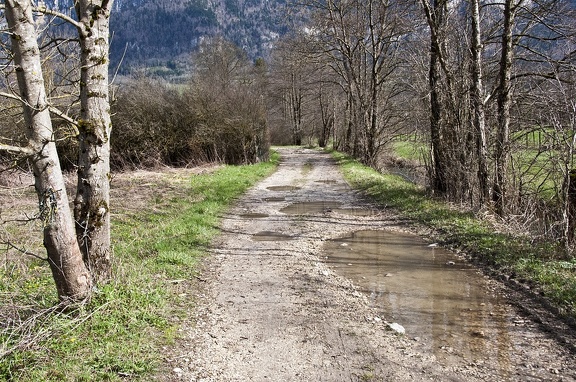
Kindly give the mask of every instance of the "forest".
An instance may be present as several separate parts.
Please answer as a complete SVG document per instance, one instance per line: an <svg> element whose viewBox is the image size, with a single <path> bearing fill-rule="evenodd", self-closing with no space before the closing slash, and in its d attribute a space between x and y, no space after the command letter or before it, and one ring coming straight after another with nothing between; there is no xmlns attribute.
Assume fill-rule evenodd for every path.
<svg viewBox="0 0 576 382"><path fill-rule="evenodd" d="M451 202L466 205L476 211L494 213L522 232L527 232L536 240L547 238L563 242L566 255L570 256L574 242L575 208L573 175L574 171L575 74L574 3L562 1L505 1L494 3L478 1L422 1L415 2L345 2L303 1L310 13L310 25L287 35L277 45L272 58L270 80L278 101L273 104L277 109L270 119L273 137L283 134L286 143L309 143L311 138L321 146L328 144L357 158L374 168L383 168L395 147L409 148L408 159L399 164L420 166L430 193ZM279 125L286 126L280 131L274 129Z"/></svg>

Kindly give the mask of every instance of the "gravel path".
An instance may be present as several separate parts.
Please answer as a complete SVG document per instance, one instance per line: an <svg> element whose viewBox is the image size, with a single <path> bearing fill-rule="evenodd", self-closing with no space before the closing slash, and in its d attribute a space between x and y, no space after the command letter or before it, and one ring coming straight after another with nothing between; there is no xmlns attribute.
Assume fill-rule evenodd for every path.
<svg viewBox="0 0 576 382"><path fill-rule="evenodd" d="M403 222L386 211L366 217L355 217L342 213L333 202L342 203L339 208L371 208L368 202L346 184L330 156L313 150L284 148L280 150L282 158L278 171L245 194L225 216L221 224L222 234L206 264L196 297L197 308L193 314L195 325L185 329L185 339L170 357L170 373L161 379L168 381L493 381L499 378L486 366L463 364L441 365L434 356L421 351L412 339L389 330L385 317L377 317L364 296L355 289L351 282L335 274L320 259L324 241L349 232L364 229L403 230ZM280 210L296 202L325 202L322 210L298 215L285 214ZM547 374L545 379L570 381L574 379Z"/></svg>

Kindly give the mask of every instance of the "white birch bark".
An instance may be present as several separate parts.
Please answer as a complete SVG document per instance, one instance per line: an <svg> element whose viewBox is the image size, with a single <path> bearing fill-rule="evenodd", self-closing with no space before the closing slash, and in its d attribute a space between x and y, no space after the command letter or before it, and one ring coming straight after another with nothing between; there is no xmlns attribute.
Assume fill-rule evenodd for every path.
<svg viewBox="0 0 576 382"><path fill-rule="evenodd" d="M14 62L23 108L30 155L29 160L34 171L35 185L39 200L40 214L44 224L44 242L53 276L56 283L59 298L64 301L75 302L88 298L91 292L92 280L83 260L75 234L74 226L66 192L65 185L53 136L53 131L42 72L41 61L32 9L33 5L30 0L5 0L5 12L11 39L11 47L14 57Z"/></svg>
<svg viewBox="0 0 576 382"><path fill-rule="evenodd" d="M103 283L111 278L110 218L109 193L110 168L109 164L111 124L110 113L108 72L109 54L109 17L113 1L101 0L75 0L75 7L80 26L79 31L81 55L81 77L80 81L81 101L81 115L79 123L79 146L80 146L77 193L75 201L75 214L77 235L86 261L96 283Z"/></svg>

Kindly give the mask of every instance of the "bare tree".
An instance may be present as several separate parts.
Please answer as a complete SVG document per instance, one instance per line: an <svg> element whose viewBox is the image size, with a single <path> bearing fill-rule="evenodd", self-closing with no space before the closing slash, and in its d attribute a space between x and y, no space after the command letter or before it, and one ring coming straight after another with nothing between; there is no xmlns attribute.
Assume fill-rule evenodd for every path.
<svg viewBox="0 0 576 382"><path fill-rule="evenodd" d="M483 205L488 202L490 189L489 187L488 150L484 98L485 98L482 72L483 60L482 30L480 12L480 0L470 0L471 16L472 38L470 46L472 58L471 66L472 78L472 84L471 88L473 112L474 112L473 123L476 136L476 143L478 163L478 184L479 204Z"/></svg>
<svg viewBox="0 0 576 382"><path fill-rule="evenodd" d="M75 5L77 19L29 0L5 1L4 7L10 35L14 66L19 85L17 93L3 93L8 97L19 100L23 108L29 145L24 148L1 145L0 149L26 154L34 170L40 209L40 216L44 222L44 241L60 299L77 301L89 298L93 284L107 281L111 275L110 250L109 196L109 139L111 130L108 88L108 48L109 20L112 1L76 0ZM76 119L61 111L52 104L46 94L38 28L34 14L60 18L75 27L78 33L80 56L79 79L68 78L69 83L78 83L80 87L80 118ZM51 120L50 113L74 125L78 132L79 146L77 195L74 203L75 220L72 219L55 144L56 136ZM59 46L57 39L45 46Z"/></svg>
<svg viewBox="0 0 576 382"><path fill-rule="evenodd" d="M457 201L469 199L473 189L473 182L470 176L470 169L473 163L474 141L469 122L470 91L467 53L464 49L468 42L460 37L466 32L466 9L462 9L462 3L445 0L420 0L429 29L430 48L428 82L429 90L430 135L431 151L431 164L428 171L432 191L438 195Z"/></svg>
<svg viewBox="0 0 576 382"><path fill-rule="evenodd" d="M196 131L193 137L199 145L210 151L209 159L223 161L230 164L254 163L266 158L268 151L268 133L263 100L262 73L256 69L256 65L251 64L242 50L230 42L220 38L204 42L194 57L194 62L196 67L189 93L193 108L198 115Z"/></svg>
<svg viewBox="0 0 576 382"><path fill-rule="evenodd" d="M364 1L309 1L301 2L311 10L313 22L311 26L308 40L311 51L325 56L325 60L335 75L334 83L339 83L346 100L347 124L343 139L342 149L358 157L367 164L375 165L382 148L394 127L397 115L393 101L397 98L401 91L397 86L396 75L403 62L400 52L403 39L411 28L407 16L411 10L411 3L376 0Z"/></svg>
<svg viewBox="0 0 576 382"><path fill-rule="evenodd" d="M510 112L512 99L511 96L511 81L514 43L513 34L516 14L523 0L505 0L503 14L503 25L501 41L501 51L498 87L497 91L498 121L497 134L496 134L494 158L495 162L495 168L493 188L493 198L497 213L502 216L505 214L506 204L507 174L510 157Z"/></svg>
<svg viewBox="0 0 576 382"><path fill-rule="evenodd" d="M111 276L110 213L109 197L110 165L110 144L111 128L108 73L109 33L109 20L113 0L76 0L75 5L78 20L77 28L80 39L81 58L80 63L80 103L81 111L78 123L79 134L78 182L74 207L77 235L85 260L96 282L106 282Z"/></svg>
<svg viewBox="0 0 576 382"><path fill-rule="evenodd" d="M6 0L5 5L5 12L9 30L16 74L25 119L28 142L28 146L24 148L4 148L22 152L28 155L29 161L34 170L35 186L39 202L40 214L44 227L44 242L53 276L57 286L58 294L61 300L82 301L91 295L92 277L84 264L82 254L75 236L74 224L68 202L65 185L54 140L54 136L47 97L45 92L40 53L37 41L37 35L32 3L27 0Z"/></svg>
<svg viewBox="0 0 576 382"><path fill-rule="evenodd" d="M274 103L271 108L278 125L275 129L277 135L289 135L291 144L301 145L306 137L311 135L310 129L306 129L311 122L308 117L311 110L311 102L315 91L312 76L315 70L316 59L307 53L307 49L302 35L294 34L280 40L273 52L271 69L273 74L270 85L270 96ZM286 131L284 133L277 131L281 129Z"/></svg>

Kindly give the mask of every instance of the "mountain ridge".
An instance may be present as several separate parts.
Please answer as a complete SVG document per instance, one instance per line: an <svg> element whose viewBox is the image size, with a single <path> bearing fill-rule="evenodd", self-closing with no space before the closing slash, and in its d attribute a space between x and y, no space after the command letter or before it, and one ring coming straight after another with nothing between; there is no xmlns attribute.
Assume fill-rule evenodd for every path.
<svg viewBox="0 0 576 382"><path fill-rule="evenodd" d="M116 65L123 59L122 72L137 67L153 67L158 66L175 67L189 60L190 55L204 39L217 36L227 39L243 49L250 58L267 57L275 41L288 30L285 14L286 0L192 0L175 2L164 0L125 0L116 3L111 19L111 64Z"/></svg>

